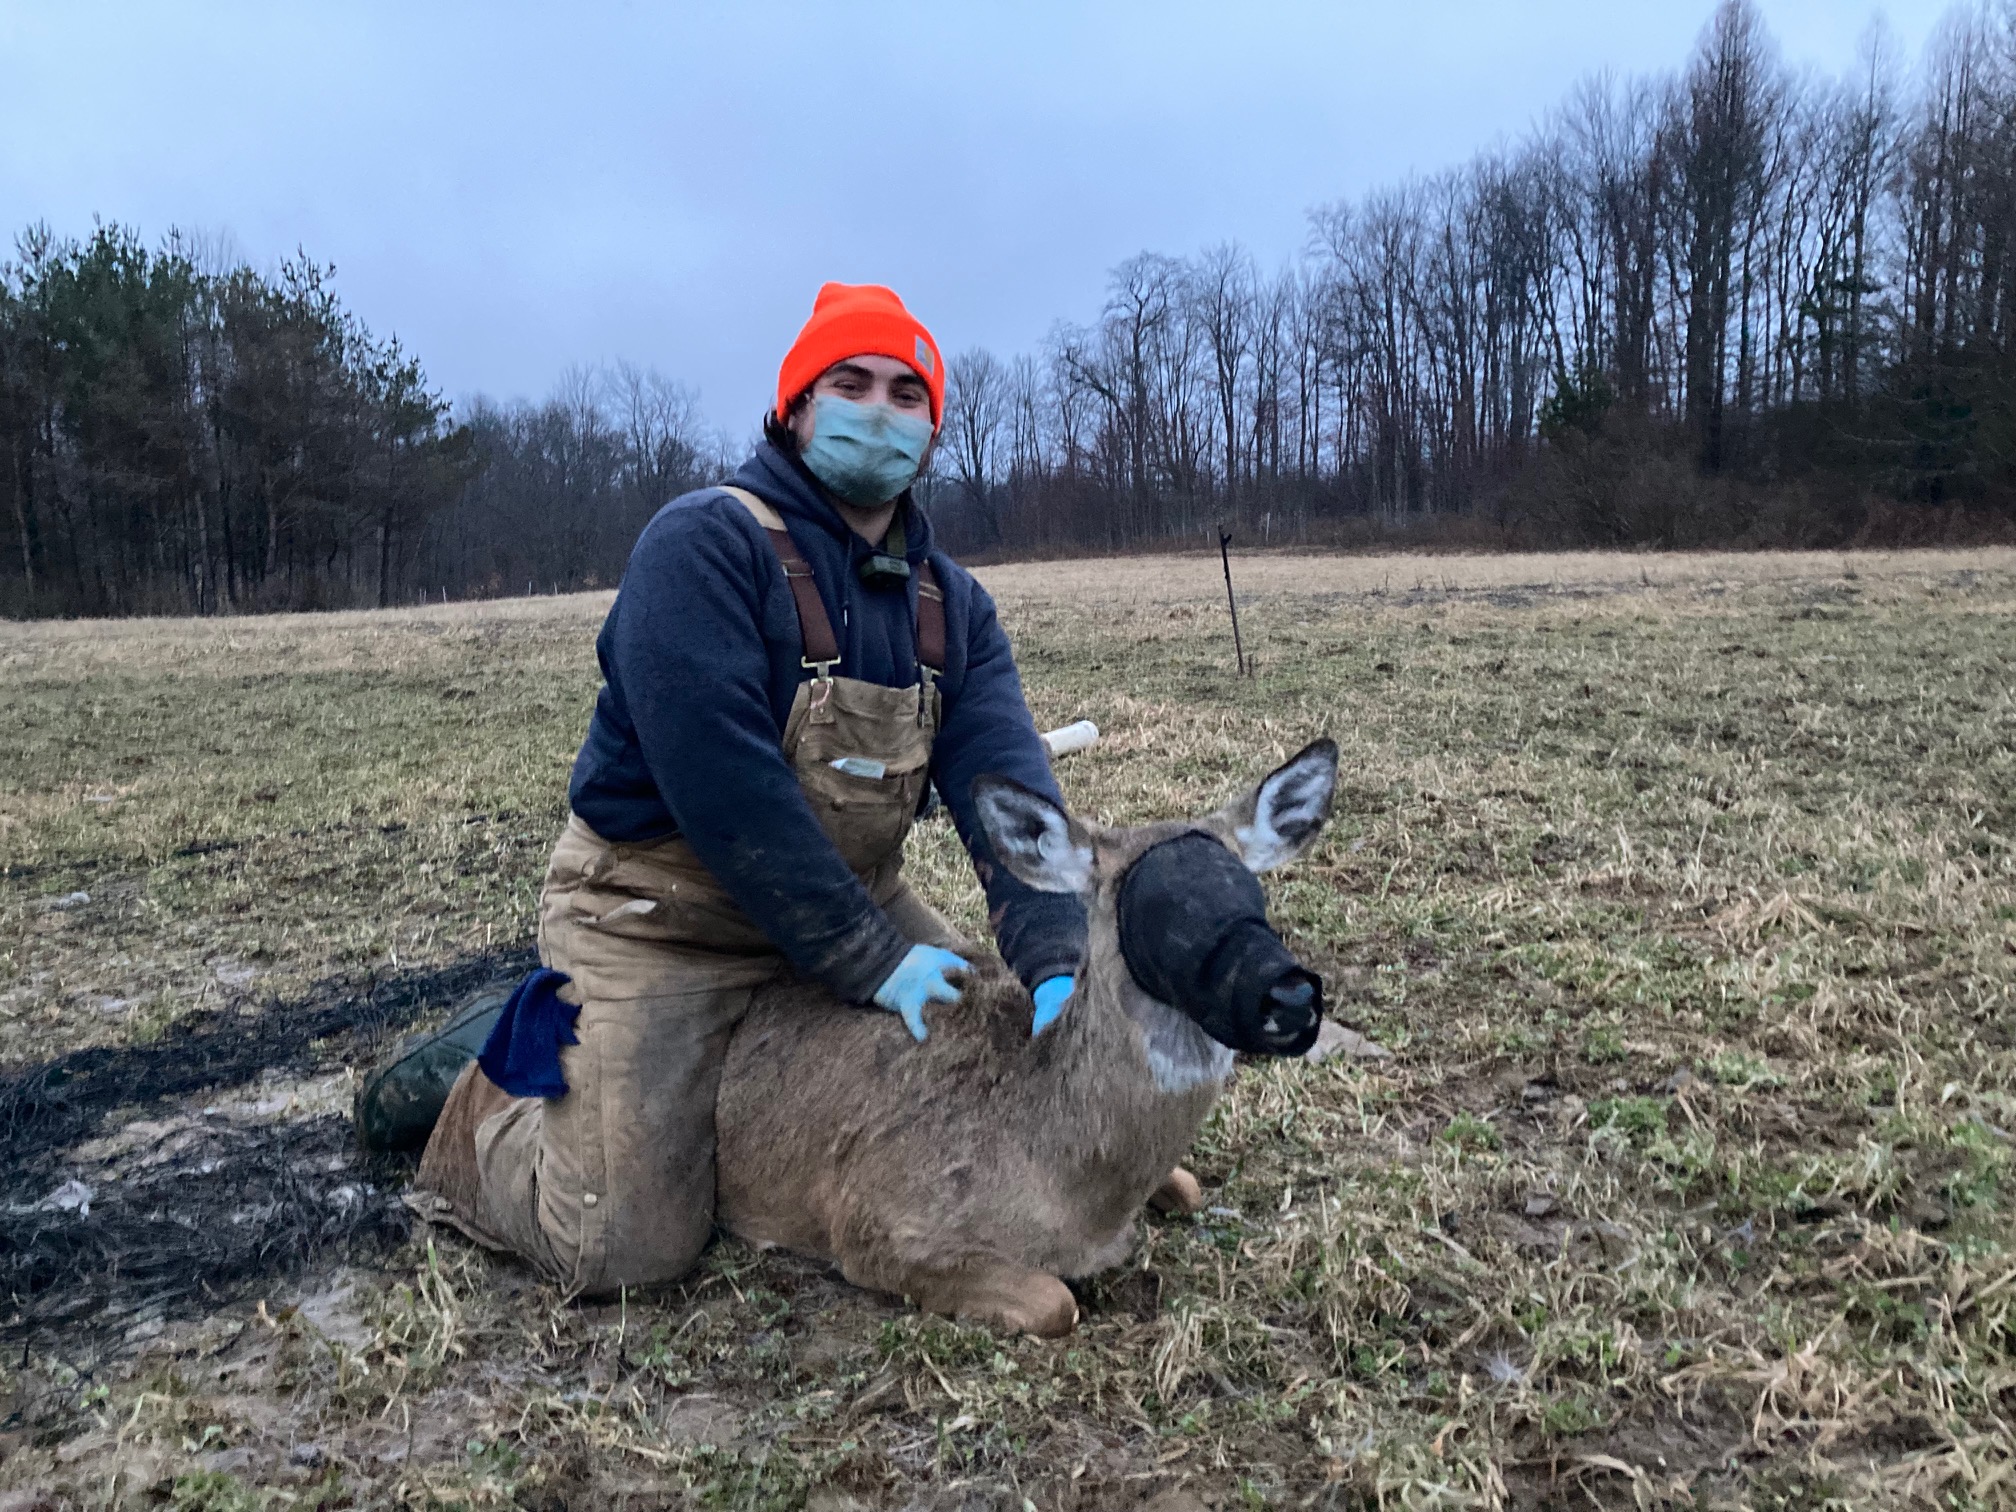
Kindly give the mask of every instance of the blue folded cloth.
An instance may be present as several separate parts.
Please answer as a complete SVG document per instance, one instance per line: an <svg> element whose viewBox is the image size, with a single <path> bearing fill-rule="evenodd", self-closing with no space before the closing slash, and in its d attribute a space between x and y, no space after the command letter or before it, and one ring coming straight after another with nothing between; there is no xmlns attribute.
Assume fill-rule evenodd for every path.
<svg viewBox="0 0 2016 1512"><path fill-rule="evenodd" d="M560 1046L580 1043L573 1026L581 1009L560 999L557 991L571 979L562 973L541 967L531 972L513 992L477 1058L485 1077L513 1096L558 1098L568 1089L560 1067Z"/></svg>

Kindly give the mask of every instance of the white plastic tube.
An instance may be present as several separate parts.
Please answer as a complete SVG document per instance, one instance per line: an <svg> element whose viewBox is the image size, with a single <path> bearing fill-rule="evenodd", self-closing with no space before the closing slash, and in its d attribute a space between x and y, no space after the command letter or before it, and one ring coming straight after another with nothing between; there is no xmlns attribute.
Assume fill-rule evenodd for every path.
<svg viewBox="0 0 2016 1512"><path fill-rule="evenodd" d="M1089 720L1082 720L1044 734L1042 738L1051 756L1059 757L1088 749L1098 741L1100 733L1096 724Z"/></svg>

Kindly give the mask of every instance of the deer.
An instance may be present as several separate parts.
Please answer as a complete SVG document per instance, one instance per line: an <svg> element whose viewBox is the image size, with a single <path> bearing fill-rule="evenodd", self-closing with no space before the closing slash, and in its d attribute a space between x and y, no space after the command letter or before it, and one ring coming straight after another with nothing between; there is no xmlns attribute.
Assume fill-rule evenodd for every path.
<svg viewBox="0 0 2016 1512"><path fill-rule="evenodd" d="M960 1002L934 1009L927 1040L917 1044L890 1015L863 1014L802 980L763 988L731 1039L716 1100L717 1222L745 1241L834 1262L851 1284L910 1299L924 1311L1040 1337L1069 1334L1079 1319L1071 1281L1119 1264L1131 1249L1136 1218L1151 1201L1164 1211L1195 1212L1204 1203L1199 1181L1179 1164L1234 1068L1235 1053L1300 1054L1314 1040L1323 1010L1321 979L1293 959L1268 923L1256 876L1303 855L1327 820L1337 775L1337 746L1316 740L1235 800L1198 819L1102 828L1003 777L978 778L975 805L998 862L1034 889L1078 894L1086 905L1089 938L1074 997L1056 1023L1032 1037L1030 995L1000 961L978 953Z"/></svg>

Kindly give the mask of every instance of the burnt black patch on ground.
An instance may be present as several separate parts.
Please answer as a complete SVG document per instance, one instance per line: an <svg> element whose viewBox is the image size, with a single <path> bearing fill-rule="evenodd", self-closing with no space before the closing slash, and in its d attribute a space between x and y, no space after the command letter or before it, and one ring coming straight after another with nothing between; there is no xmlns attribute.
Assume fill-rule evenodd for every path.
<svg viewBox="0 0 2016 1512"><path fill-rule="evenodd" d="M275 1071L302 1073L368 1065L403 1029L440 1015L471 992L521 973L534 961L529 949L475 955L438 969L320 981L299 999L212 1011L180 1021L149 1045L86 1048L11 1072L0 1083L0 1290L7 1300L0 1338L29 1340L59 1326L73 1338L80 1327L127 1332L157 1319L199 1314L266 1281L335 1257L354 1260L386 1251L408 1233L396 1193L411 1168L406 1161L372 1159L357 1149L348 1118L330 1115L265 1122L208 1115L191 1104L203 1093L245 1085ZM137 1135L106 1173L76 1160L80 1147L117 1127Z"/></svg>
<svg viewBox="0 0 2016 1512"><path fill-rule="evenodd" d="M404 1169L358 1152L346 1117L325 1117L250 1128L210 1119L183 1133L171 1158L157 1167L102 1184L71 1176L70 1197L90 1186L89 1204L54 1208L31 1187L24 1201L11 1201L0 1232L0 1265L6 1268L12 1310L0 1329L29 1341L59 1326L74 1344L76 1327L140 1337L159 1320L205 1313L254 1287L327 1257L360 1261L401 1242L409 1230L395 1194ZM38 1179L43 1190L65 1191L57 1172Z"/></svg>

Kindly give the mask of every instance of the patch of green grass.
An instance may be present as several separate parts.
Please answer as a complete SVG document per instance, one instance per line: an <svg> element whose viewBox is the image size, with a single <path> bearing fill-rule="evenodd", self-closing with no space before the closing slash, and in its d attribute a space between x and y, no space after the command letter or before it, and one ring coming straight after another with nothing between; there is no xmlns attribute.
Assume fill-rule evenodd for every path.
<svg viewBox="0 0 2016 1512"><path fill-rule="evenodd" d="M1494 1151L1502 1148L1502 1138L1498 1131L1489 1121L1468 1113L1460 1113L1449 1120L1440 1137L1460 1149L1471 1151Z"/></svg>
<svg viewBox="0 0 2016 1512"><path fill-rule="evenodd" d="M888 1319L880 1326L876 1352L885 1361L922 1363L928 1366L964 1367L1005 1361L998 1338L988 1329L958 1324L942 1319L919 1315Z"/></svg>
<svg viewBox="0 0 2016 1512"><path fill-rule="evenodd" d="M1662 1098L1645 1096L1624 1096L1598 1099L1589 1104L1591 1138L1610 1134L1628 1143L1641 1145L1666 1132L1668 1101Z"/></svg>
<svg viewBox="0 0 2016 1512"><path fill-rule="evenodd" d="M2009 1135L1990 1128L1979 1119L1961 1119L1948 1130L1947 1139L1948 1146L1962 1155L1964 1164L1947 1179L1946 1191L1957 1204L1969 1208L1993 1205L2000 1192L2011 1162Z"/></svg>
<svg viewBox="0 0 2016 1512"><path fill-rule="evenodd" d="M1621 1035L1614 1027L1593 1027L1584 1033L1582 1041L1582 1058L1593 1066L1624 1061L1629 1057Z"/></svg>
<svg viewBox="0 0 2016 1512"><path fill-rule="evenodd" d="M1708 1076L1717 1083L1743 1090L1769 1090L1784 1086L1784 1079L1771 1069L1761 1057L1741 1051L1721 1052L1707 1061L1704 1068Z"/></svg>
<svg viewBox="0 0 2016 1512"><path fill-rule="evenodd" d="M270 1503L271 1497L246 1484L237 1476L222 1471L196 1471L175 1477L169 1490L167 1505L175 1512L262 1512Z"/></svg>
<svg viewBox="0 0 2016 1512"><path fill-rule="evenodd" d="M1574 1394L1550 1400L1542 1411L1541 1425L1544 1432L1551 1437L1568 1438L1588 1432L1601 1425L1602 1419L1593 1402L1584 1395Z"/></svg>

